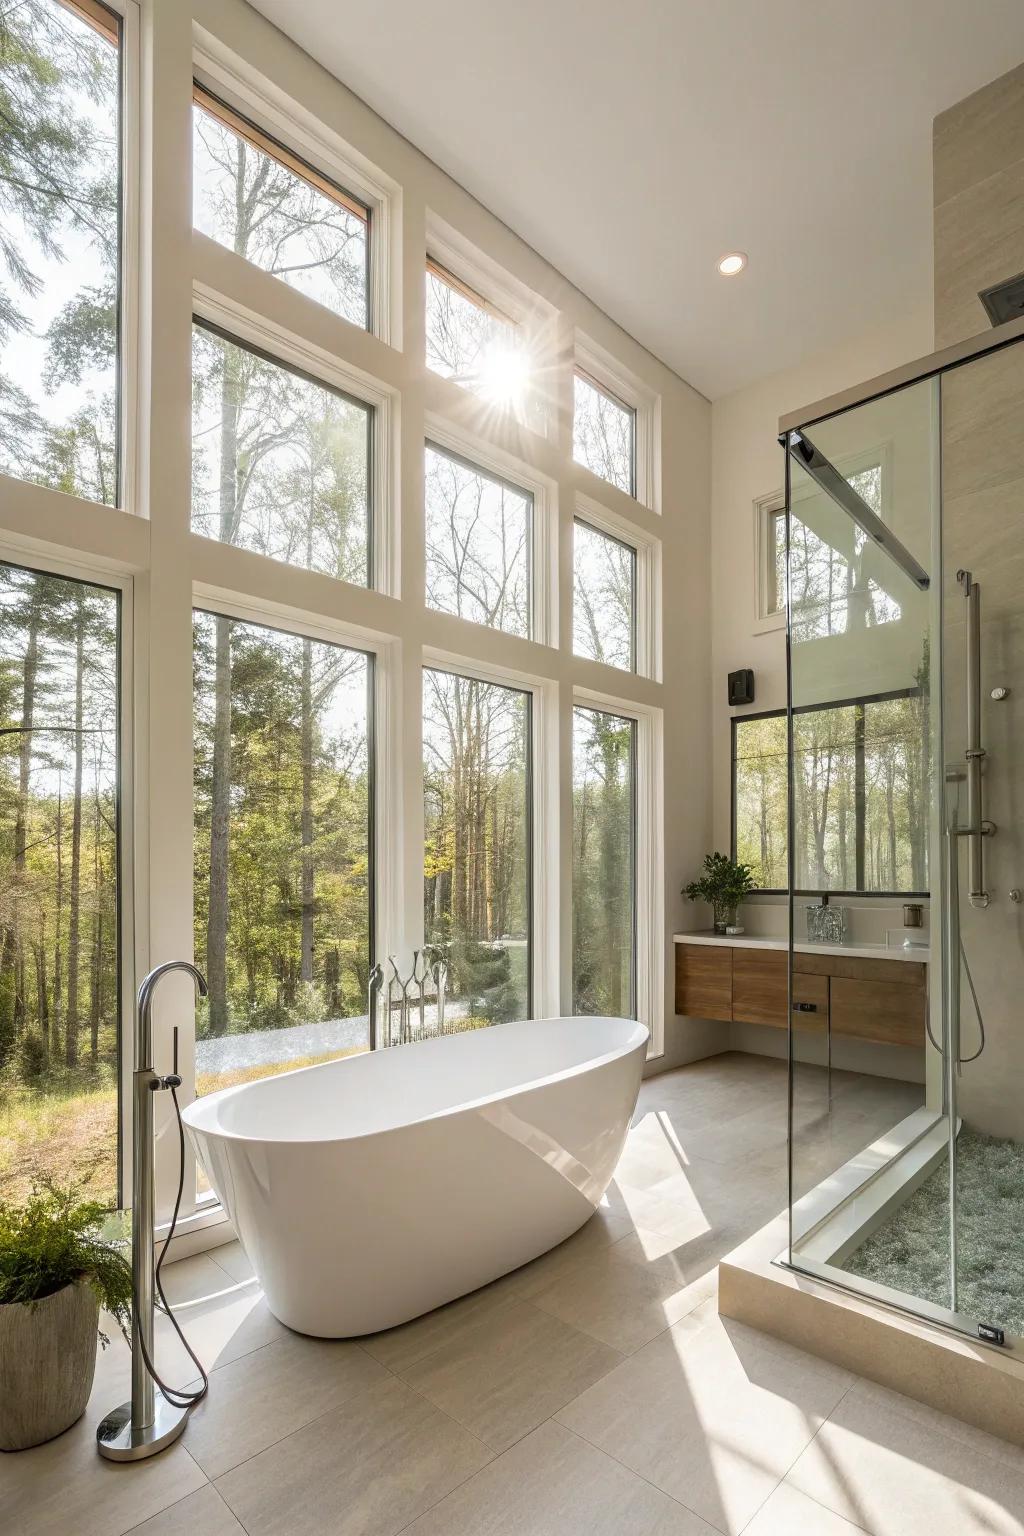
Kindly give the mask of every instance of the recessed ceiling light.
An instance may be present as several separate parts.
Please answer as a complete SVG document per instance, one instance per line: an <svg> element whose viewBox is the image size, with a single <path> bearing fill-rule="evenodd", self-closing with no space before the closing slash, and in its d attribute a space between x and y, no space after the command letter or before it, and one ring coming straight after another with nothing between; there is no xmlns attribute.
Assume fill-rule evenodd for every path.
<svg viewBox="0 0 1024 1536"><path fill-rule="evenodd" d="M728 276L737 275L743 271L747 265L747 258L745 254L738 252L725 254L718 262L718 270L721 275Z"/></svg>

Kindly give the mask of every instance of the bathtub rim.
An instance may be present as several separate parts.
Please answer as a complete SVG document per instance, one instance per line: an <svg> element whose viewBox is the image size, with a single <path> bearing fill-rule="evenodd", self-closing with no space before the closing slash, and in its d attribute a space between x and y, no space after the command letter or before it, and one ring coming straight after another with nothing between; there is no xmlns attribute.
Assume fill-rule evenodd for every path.
<svg viewBox="0 0 1024 1536"><path fill-rule="evenodd" d="M214 1137L220 1140L263 1146L325 1146L366 1141L484 1108L536 1090L562 1083L642 1050L645 1058L651 1035L650 1028L638 1020L609 1015L591 1017L629 1025L631 1033L628 1042L556 1072L517 1083L503 1090L460 1101L428 1114L417 1115L390 1126L348 1134L300 1138L249 1134L199 1122L197 1112L213 1113L220 1104L261 1084L316 1071L382 1053L367 1051L286 1070L267 1078L234 1085L194 1100L181 1111L182 1120L189 1132ZM512 1029L524 1023L550 1023L569 1022L591 1016L561 1015L551 1019L511 1021L487 1026L488 1030ZM456 1037L438 1036L430 1039L414 1041L390 1049L405 1050L431 1046Z"/></svg>

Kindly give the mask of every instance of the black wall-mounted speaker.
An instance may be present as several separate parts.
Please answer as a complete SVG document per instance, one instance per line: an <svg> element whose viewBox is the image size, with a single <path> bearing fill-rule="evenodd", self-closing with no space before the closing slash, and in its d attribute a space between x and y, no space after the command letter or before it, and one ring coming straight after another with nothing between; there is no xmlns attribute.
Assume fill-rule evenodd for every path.
<svg viewBox="0 0 1024 1536"><path fill-rule="evenodd" d="M754 674L753 670L748 668L735 671L728 674L728 702L731 707L748 705L754 702L755 694Z"/></svg>

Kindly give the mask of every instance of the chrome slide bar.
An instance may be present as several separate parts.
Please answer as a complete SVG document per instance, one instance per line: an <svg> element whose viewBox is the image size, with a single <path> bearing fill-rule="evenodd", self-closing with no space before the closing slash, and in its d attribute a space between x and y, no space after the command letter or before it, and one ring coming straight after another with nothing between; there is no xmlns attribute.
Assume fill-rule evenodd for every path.
<svg viewBox="0 0 1024 1536"><path fill-rule="evenodd" d="M966 624L966 703L967 827L958 828L958 834L969 839L969 899L972 906L982 908L989 906L989 896L985 888L984 869L984 837L994 834L995 826L984 819L982 767L986 753L981 743L981 589L969 570L959 570L956 576L967 605Z"/></svg>

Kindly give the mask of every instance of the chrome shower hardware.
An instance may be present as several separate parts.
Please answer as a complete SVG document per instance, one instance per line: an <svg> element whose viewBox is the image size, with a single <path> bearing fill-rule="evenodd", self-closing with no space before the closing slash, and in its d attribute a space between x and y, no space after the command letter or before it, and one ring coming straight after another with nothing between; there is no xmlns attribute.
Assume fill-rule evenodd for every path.
<svg viewBox="0 0 1024 1536"><path fill-rule="evenodd" d="M990 904L984 880L984 838L995 834L996 826L984 818L982 764L987 753L981 743L981 589L969 570L960 569L955 577L967 603L966 643L967 811L967 827L955 827L955 836L969 838L969 901L975 908L985 908Z"/></svg>
<svg viewBox="0 0 1024 1536"><path fill-rule="evenodd" d="M177 1073L177 1033L175 1029L174 1073L160 1078L153 1070L152 996L161 977L178 970L192 977L198 997L207 996L207 983L201 972L188 961L171 961L155 967L143 980L137 996L135 1031L135 1066L133 1077L132 1314L131 1325L132 1367L131 1399L108 1414L97 1428L97 1448L104 1458L120 1461L137 1461L153 1456L175 1441L184 1429L190 1408L206 1393L206 1373L184 1337L163 1294L159 1271L177 1220L184 1180L184 1137L175 1089L182 1083ZM181 1154L178 1194L161 1257L154 1271L155 1210L154 1177L154 1093L170 1090L178 1120ZM204 1385L195 1391L169 1388L159 1379L154 1364L154 1296L155 1290Z"/></svg>

